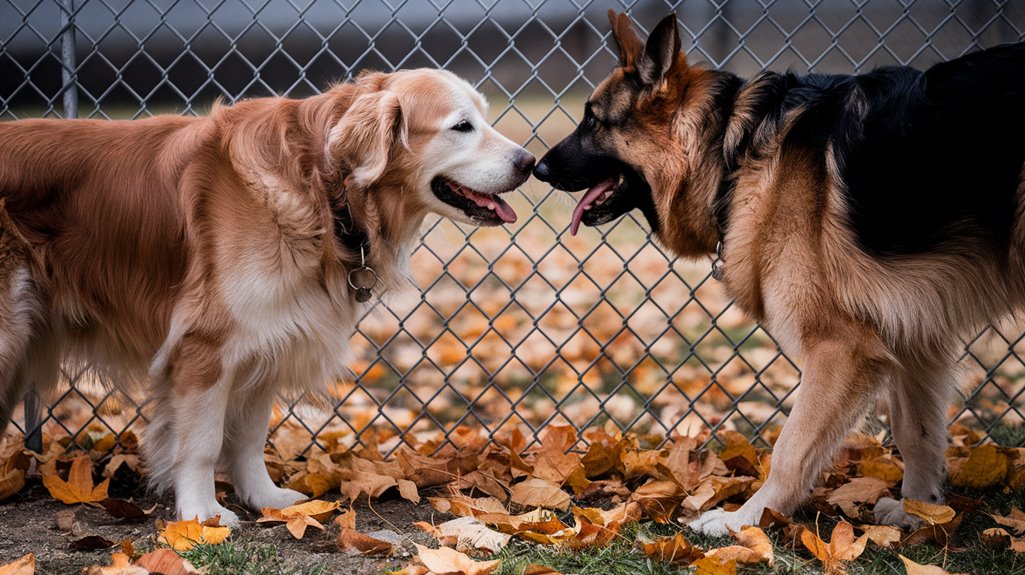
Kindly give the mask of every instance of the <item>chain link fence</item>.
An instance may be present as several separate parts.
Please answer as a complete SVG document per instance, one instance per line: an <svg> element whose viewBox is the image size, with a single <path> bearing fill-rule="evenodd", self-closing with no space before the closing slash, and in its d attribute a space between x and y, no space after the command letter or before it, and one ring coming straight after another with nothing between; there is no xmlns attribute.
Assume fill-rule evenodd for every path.
<svg viewBox="0 0 1025 575"><path fill-rule="evenodd" d="M200 114L215 101L280 94L304 98L367 68L387 71L420 66L447 68L467 78L489 97L494 126L539 156L576 125L586 96L615 63L605 12L609 7L629 11L644 31L672 9L678 14L689 59L748 76L766 68L851 74L887 64L929 65L976 49L1024 38L1025 2L922 0L698 0L682 2L592 2L584 0L138 0L0 0L0 118L51 117L133 118L160 113ZM735 428L763 441L783 420L793 399L800 372L768 334L737 311L709 277L709 262L680 262L650 241L645 225L632 215L572 238L566 231L573 200L532 180L512 200L521 220L497 229L476 229L440 220L428 222L412 262L420 293L392 294L363 320L351 343L358 352L355 381L329 382L329 400L284 404L275 412L271 442L286 457L300 455L315 441L378 442L386 448L412 436L455 442L465 428L492 434L516 425L535 435L544 425L609 426L659 434ZM964 344L964 402L951 410L951 417L1004 441L1021 444L1025 375L1021 324L991 326ZM105 375L87 370L65 373L66 384L56 398L28 398L20 425L36 443L40 432L73 435L79 443L114 433L117 437L146 418L147 405L111 387Z"/></svg>

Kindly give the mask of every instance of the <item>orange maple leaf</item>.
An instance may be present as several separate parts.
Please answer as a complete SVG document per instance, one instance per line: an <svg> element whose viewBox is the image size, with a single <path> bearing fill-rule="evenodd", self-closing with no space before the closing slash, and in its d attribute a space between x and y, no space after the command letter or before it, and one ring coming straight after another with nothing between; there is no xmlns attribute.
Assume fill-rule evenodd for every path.
<svg viewBox="0 0 1025 575"><path fill-rule="evenodd" d="M55 473L43 473L42 480L44 485L52 496L66 504L85 503L95 503L108 498L108 489L110 478L105 479L98 485L94 485L92 474L92 462L89 457L84 455L75 459L72 463L67 480L63 480Z"/></svg>
<svg viewBox="0 0 1025 575"><path fill-rule="evenodd" d="M168 545L176 551L186 551L193 548L197 544L203 544L214 545L222 543L231 533L230 528L219 526L216 521L201 523L196 519L168 523L159 530L159 541Z"/></svg>

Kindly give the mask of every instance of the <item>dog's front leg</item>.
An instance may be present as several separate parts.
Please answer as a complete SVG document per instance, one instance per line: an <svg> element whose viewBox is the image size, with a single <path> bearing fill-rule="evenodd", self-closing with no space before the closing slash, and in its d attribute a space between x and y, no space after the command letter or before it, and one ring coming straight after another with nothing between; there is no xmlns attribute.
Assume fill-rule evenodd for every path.
<svg viewBox="0 0 1025 575"><path fill-rule="evenodd" d="M221 458L239 496L250 509L258 510L266 507L283 508L307 497L298 491L276 487L268 474L264 458L264 448L267 438L269 421L275 399L272 386L261 386L244 398L237 398L230 409L226 436Z"/></svg>
<svg viewBox="0 0 1025 575"><path fill-rule="evenodd" d="M893 362L876 335L866 328L842 330L841 335L804 342L806 360L797 401L780 437L774 447L769 478L759 491L736 512L727 512L717 509L706 512L689 524L692 529L708 534L721 535L758 522L764 509L769 508L789 515L804 501L816 482L821 471L829 462L835 450L870 405L883 375Z"/></svg>
<svg viewBox="0 0 1025 575"><path fill-rule="evenodd" d="M174 413L174 432L177 439L177 451L172 475L178 516L182 519L197 518L201 521L220 515L220 524L233 525L239 522L238 516L218 503L216 499L214 479L215 469L222 446L228 400L232 382L230 378L223 374L213 385L205 389L172 390L170 397Z"/></svg>

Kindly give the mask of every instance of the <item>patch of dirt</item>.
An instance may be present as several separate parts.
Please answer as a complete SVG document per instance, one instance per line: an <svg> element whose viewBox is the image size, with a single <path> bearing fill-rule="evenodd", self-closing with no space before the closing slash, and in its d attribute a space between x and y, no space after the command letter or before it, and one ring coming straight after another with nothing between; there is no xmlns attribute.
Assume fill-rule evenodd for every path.
<svg viewBox="0 0 1025 575"><path fill-rule="evenodd" d="M112 518L104 509L87 505L65 505L53 499L38 480L30 480L30 484L14 497L0 504L0 566L31 552L37 556L37 575L76 575L85 567L92 565L108 565L114 548L93 550L73 550L72 542L94 534L117 544L126 539L131 539L137 551L155 546L157 536L156 519L174 520L173 500L168 497L155 497L144 492L116 494L152 512L146 522L130 523ZM256 524L259 515L244 510L229 494L225 504L243 518L242 526L233 529L231 542L241 545L274 545L285 567L296 571L315 566L322 566L324 575L375 575L386 569L395 569L407 563L415 552L412 543L429 544L433 539L412 525L418 521L439 523L452 517L438 513L425 501L417 505L401 499L377 500L368 505L365 499L354 505L357 515L357 530L368 535L386 529L395 532L405 544L391 558L371 558L349 555L337 546L338 527L329 522L324 532L310 528L302 540L295 540L282 524ZM58 512L74 511L74 519L69 531L58 526ZM340 496L321 498L331 500Z"/></svg>

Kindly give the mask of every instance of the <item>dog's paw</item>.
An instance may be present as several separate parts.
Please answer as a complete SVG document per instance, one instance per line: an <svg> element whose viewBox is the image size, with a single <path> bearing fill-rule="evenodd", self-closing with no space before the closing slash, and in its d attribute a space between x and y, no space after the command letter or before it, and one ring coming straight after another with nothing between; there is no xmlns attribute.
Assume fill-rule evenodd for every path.
<svg viewBox="0 0 1025 575"><path fill-rule="evenodd" d="M895 525L905 529L913 530L922 526L924 522L921 518L908 514L904 511L902 501L887 497L883 497L878 500L873 510L876 523L882 525Z"/></svg>
<svg viewBox="0 0 1025 575"><path fill-rule="evenodd" d="M706 512L701 515L696 519L687 524L690 528L702 534L714 536L725 536L731 531L737 532L744 523L738 512L727 512L720 508L717 508Z"/></svg>
<svg viewBox="0 0 1025 575"><path fill-rule="evenodd" d="M216 516L219 516L219 525L233 527L239 525L240 519L237 514L218 504L215 503L197 508L191 506L187 506L178 509L178 515L181 520L185 520L196 519L201 522L211 519Z"/></svg>
<svg viewBox="0 0 1025 575"><path fill-rule="evenodd" d="M309 499L306 495L295 490L273 487L275 488L248 494L243 498L247 503L249 507L255 510L266 508L270 508L281 509L292 505L299 501Z"/></svg>

